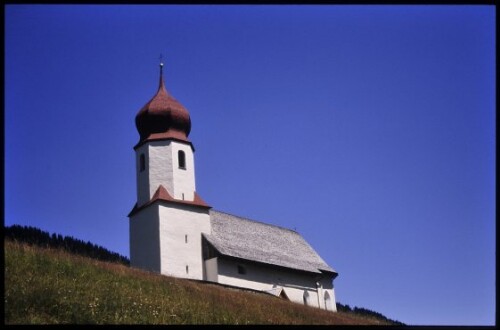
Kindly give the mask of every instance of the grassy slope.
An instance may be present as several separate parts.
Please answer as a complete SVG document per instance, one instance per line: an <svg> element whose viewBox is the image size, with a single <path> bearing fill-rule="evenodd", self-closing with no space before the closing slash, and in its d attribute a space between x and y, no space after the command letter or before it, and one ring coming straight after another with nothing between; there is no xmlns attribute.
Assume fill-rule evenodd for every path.
<svg viewBox="0 0 500 330"><path fill-rule="evenodd" d="M212 284L206 284L163 276L134 269L119 264L103 262L70 254L59 250L45 249L5 240L5 324L54 324L58 323L101 324L356 324L388 324L380 320L353 315L349 313L333 313L292 303L267 295L223 288Z"/></svg>

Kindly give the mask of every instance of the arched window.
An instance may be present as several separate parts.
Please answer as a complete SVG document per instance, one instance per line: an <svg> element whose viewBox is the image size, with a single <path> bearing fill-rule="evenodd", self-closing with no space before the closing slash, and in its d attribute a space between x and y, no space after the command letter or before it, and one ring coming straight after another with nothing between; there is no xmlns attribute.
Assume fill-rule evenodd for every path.
<svg viewBox="0 0 500 330"><path fill-rule="evenodd" d="M178 152L178 164L179 168L184 169L186 169L186 164L185 155L184 151L180 150Z"/></svg>
<svg viewBox="0 0 500 330"><path fill-rule="evenodd" d="M307 305L305 306L309 305L309 294L307 290L305 290L303 295L303 299L304 305Z"/></svg>
<svg viewBox="0 0 500 330"><path fill-rule="evenodd" d="M325 290L324 299L325 305L325 309L330 311L333 310L331 302L331 299L329 293L326 291Z"/></svg>
<svg viewBox="0 0 500 330"><path fill-rule="evenodd" d="M140 172L144 171L145 169L145 156L146 155L142 154L140 156Z"/></svg>

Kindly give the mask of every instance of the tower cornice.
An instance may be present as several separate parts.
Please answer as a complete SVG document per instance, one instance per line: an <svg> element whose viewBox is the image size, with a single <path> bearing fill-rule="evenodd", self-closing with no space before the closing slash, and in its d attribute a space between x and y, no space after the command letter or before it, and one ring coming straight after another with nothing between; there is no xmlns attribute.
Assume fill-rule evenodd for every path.
<svg viewBox="0 0 500 330"><path fill-rule="evenodd" d="M147 143L158 141L175 141L181 143L186 144L190 146L193 152L195 151L194 145L193 145L191 141L187 140L177 137L171 132L167 132L165 133L151 134L148 138L139 141L133 148L135 151L143 145Z"/></svg>

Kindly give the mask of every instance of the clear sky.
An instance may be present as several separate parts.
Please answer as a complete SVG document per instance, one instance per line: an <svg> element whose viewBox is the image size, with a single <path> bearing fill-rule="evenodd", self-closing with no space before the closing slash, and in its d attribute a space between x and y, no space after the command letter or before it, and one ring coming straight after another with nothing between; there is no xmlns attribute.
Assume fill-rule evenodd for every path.
<svg viewBox="0 0 500 330"><path fill-rule="evenodd" d="M5 224L29 225L98 244L129 257L128 213L134 205L136 196L134 145L139 141L134 116L158 89L159 55L163 52L167 90L189 110L192 122L190 138L195 147L197 193L217 210L297 230L339 274L334 283L338 302L377 311L389 317L412 325L494 325L495 312L495 7L486 5L354 6L341 5L289 6L142 6L10 5L5 7Z"/></svg>

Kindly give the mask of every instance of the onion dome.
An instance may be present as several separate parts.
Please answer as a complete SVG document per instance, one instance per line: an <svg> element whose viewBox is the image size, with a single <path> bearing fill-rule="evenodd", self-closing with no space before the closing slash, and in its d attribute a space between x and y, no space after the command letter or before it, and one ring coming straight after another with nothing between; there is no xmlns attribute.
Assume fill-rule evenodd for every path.
<svg viewBox="0 0 500 330"><path fill-rule="evenodd" d="M160 79L158 91L154 97L142 107L136 116L135 121L137 129L140 135L140 143L153 140L166 139L170 138L189 142L187 138L190 132L191 126L190 116L188 112L166 89L163 77L163 63L160 63Z"/></svg>

